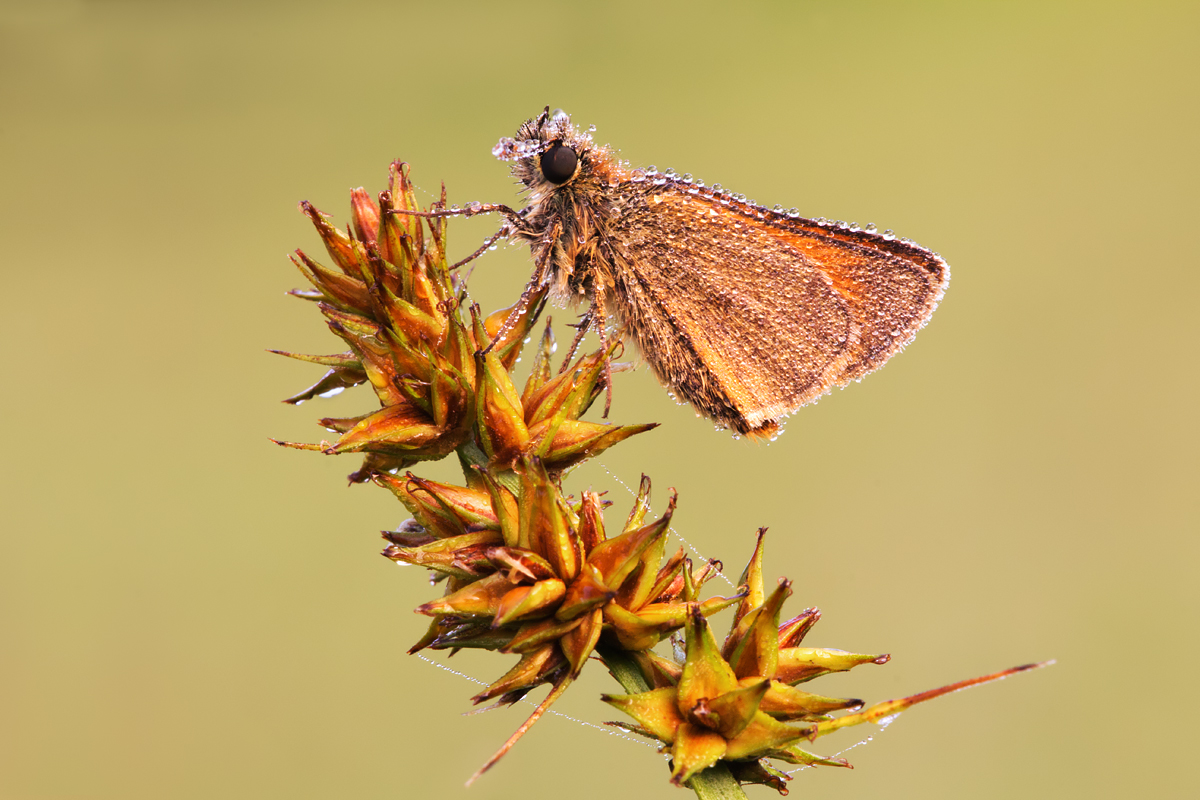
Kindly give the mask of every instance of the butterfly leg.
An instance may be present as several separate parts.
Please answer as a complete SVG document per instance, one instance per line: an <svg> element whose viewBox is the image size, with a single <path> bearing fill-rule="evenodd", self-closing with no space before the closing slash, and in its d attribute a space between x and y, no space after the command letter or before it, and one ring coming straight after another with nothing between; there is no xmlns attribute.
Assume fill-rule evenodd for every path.
<svg viewBox="0 0 1200 800"><path fill-rule="evenodd" d="M590 329L593 319L593 312L590 307L589 310L581 317L579 322L568 326L576 328L577 332L568 351L565 356L559 371L559 374L566 372L569 367L580 344L586 333Z"/></svg>
<svg viewBox="0 0 1200 800"><path fill-rule="evenodd" d="M409 209L390 209L388 213L427 218L438 218L456 216L464 216L469 217L484 213L502 213L511 223L520 228L524 221L520 213L508 206L501 204L470 203L466 207L449 209L439 208L429 211L421 211Z"/></svg>
<svg viewBox="0 0 1200 800"><path fill-rule="evenodd" d="M594 297L592 308L588 315L594 315L598 335L600 340L601 350L604 355L604 372L606 388L606 401L602 418L607 419L611 408L612 398L612 379L611 358L608 352L609 347L606 328L607 324L603 300L604 295L602 290L597 290Z"/></svg>
<svg viewBox="0 0 1200 800"><path fill-rule="evenodd" d="M477 214L497 212L505 216L506 220L499 230L494 234L476 251L448 268L451 272L476 259L502 237L511 235L525 225L521 213L503 204L490 204L472 203L463 208L437 208L425 212L407 209L391 209L389 213L410 216L426 218L438 218L454 216L463 216L470 217Z"/></svg>
<svg viewBox="0 0 1200 800"><path fill-rule="evenodd" d="M478 258L501 238L511 233L513 229L507 221L499 230L485 241L483 245L472 254L450 266L447 271L453 271Z"/></svg>
<svg viewBox="0 0 1200 800"><path fill-rule="evenodd" d="M527 310L531 297L544 281L544 272L553 252L553 244L556 240L561 230L561 223L555 223L550 232L548 240L551 244L545 248L535 267L534 273L521 295L516 305L505 320L488 346L481 351L483 355L489 353L495 344L506 336L522 315Z"/></svg>

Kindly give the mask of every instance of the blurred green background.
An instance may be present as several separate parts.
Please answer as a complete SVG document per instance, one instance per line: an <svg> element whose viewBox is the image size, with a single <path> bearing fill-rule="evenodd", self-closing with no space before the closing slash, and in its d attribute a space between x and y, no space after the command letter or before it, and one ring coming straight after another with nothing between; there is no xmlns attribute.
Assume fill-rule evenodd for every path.
<svg viewBox="0 0 1200 800"><path fill-rule="evenodd" d="M635 164L670 167L807 215L877 223L938 250L954 268L949 294L930 325L887 369L793 417L783 438L768 446L734 440L670 401L645 369L617 379L614 421L664 423L569 477L566 489L607 489L622 516L641 472L654 477L658 511L671 485L681 494L675 527L700 551L740 571L759 525L770 526L768 569L797 581L790 609L823 608L811 644L893 654L892 663L818 681L815 690L879 701L1029 661L1058 658L1057 666L916 708L849 756L857 769L799 772L793 797L1196 797L1197 530L1197 158L1200 57L1195 3L745 3L147 3L9 2L0 11L0 229L4 268L0 608L0 795L6 798L413 797L681 797L653 750L553 716L542 722L494 771L468 791L461 784L526 715L528 706L465 717L475 685L404 653L425 627L410 609L432 595L422 575L379 558L379 532L406 517L387 491L344 484L356 461L281 450L266 439L318 440L317 415L361 413L375 402L365 389L296 409L277 402L315 380L320 370L264 353L266 347L325 353L341 349L310 306L282 295L301 281L285 254L321 246L295 203L307 198L345 224L350 186L381 190L389 160L407 159L427 202L444 179L453 201L516 202L514 184L489 148L545 105L564 107ZM470 290L487 309L510 303L529 275L527 252L513 246L485 257ZM592 723L616 717L596 697L616 685L597 668L568 693L558 710ZM482 680L499 676L512 658L459 655L451 666ZM465 255L493 230L494 219L454 223L455 254ZM826 754L850 747L873 732L857 728L820 741Z"/></svg>

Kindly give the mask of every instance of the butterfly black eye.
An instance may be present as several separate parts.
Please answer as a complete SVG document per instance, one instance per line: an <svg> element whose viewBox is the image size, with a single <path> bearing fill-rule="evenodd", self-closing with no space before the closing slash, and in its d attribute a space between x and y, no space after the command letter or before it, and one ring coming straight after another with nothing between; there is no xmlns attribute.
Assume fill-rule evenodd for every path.
<svg viewBox="0 0 1200 800"><path fill-rule="evenodd" d="M578 161L578 157L574 150L560 144L555 144L541 156L540 164L542 172L546 179L555 184L563 184L574 175Z"/></svg>

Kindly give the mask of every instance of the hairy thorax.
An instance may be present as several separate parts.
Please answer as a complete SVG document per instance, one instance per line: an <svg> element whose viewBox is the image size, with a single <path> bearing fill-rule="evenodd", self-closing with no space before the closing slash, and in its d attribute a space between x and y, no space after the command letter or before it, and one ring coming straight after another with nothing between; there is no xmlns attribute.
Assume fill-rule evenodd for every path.
<svg viewBox="0 0 1200 800"><path fill-rule="evenodd" d="M569 186L561 187L536 178L531 181L523 228L516 233L516 238L528 242L535 263L545 264L538 278L550 286L552 298L561 305L575 306L612 292L615 276L614 259L621 257L613 232L629 209L615 205L610 193L604 190L618 184L627 177L605 148L597 148L587 152L578 177Z"/></svg>

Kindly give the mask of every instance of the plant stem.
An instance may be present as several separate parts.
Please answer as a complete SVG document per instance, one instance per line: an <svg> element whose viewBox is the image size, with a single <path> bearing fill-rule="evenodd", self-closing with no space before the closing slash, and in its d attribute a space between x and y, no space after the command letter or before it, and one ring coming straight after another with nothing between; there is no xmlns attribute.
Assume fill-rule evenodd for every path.
<svg viewBox="0 0 1200 800"><path fill-rule="evenodd" d="M596 651L613 676L630 695L648 691L652 688L643 675L635 660L622 650L601 644L597 644Z"/></svg>
<svg viewBox="0 0 1200 800"><path fill-rule="evenodd" d="M466 480L469 484L478 478L471 468L475 466L486 469L490 460L474 440L469 440L459 447L457 451ZM520 487L520 479L512 470L505 470L495 473L496 480L515 495L519 495Z"/></svg>
<svg viewBox="0 0 1200 800"><path fill-rule="evenodd" d="M733 777L730 771L725 765L719 763L704 770L688 781L688 786L694 790L699 800L748 800L740 785Z"/></svg>
<svg viewBox="0 0 1200 800"><path fill-rule="evenodd" d="M704 770L690 779L687 784L696 794L699 800L747 800L745 793L724 764L719 763ZM648 691L652 688L646 681L637 664L628 654L619 649L598 645L596 651L614 677L630 695Z"/></svg>

